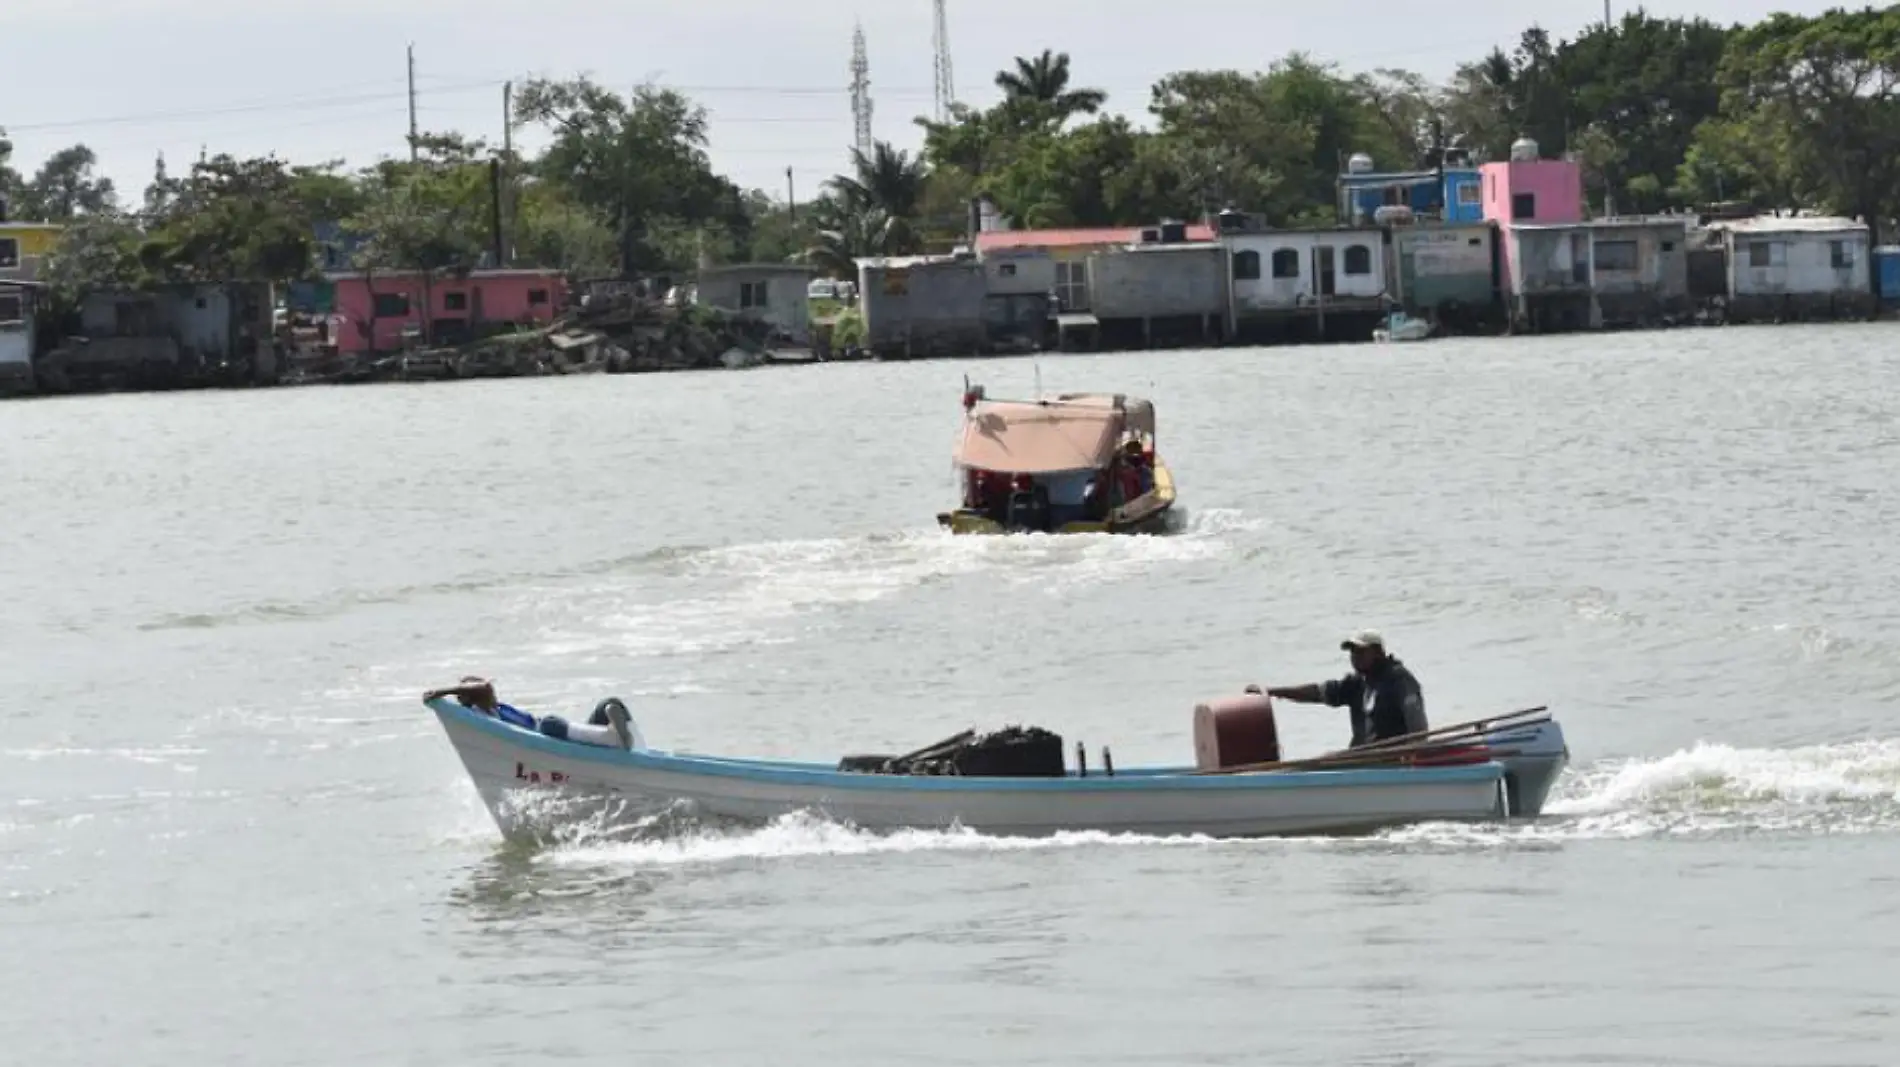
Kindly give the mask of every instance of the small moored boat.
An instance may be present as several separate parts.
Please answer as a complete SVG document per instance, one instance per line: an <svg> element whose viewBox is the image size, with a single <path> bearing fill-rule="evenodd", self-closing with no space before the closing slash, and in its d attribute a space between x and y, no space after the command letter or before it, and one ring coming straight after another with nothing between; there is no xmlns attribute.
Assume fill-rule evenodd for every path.
<svg viewBox="0 0 1900 1067"><path fill-rule="evenodd" d="M964 828L998 835L1041 836L1068 831L1231 837L1358 833L1425 821L1481 821L1537 815L1569 756L1561 727L1540 709L1461 725L1398 741L1297 761L1280 761L1271 703L1259 694L1204 703L1195 709L1196 764L1117 769L1105 747L1101 765L1090 769L1080 742L1069 766L1058 734L1017 727L978 737L971 731L903 756L852 756L827 764L653 751L631 725L624 746L559 739L442 698L427 700L504 837L534 839L576 821L604 827L663 815L754 824L801 810L867 830Z"/></svg>
<svg viewBox="0 0 1900 1067"><path fill-rule="evenodd" d="M1413 317L1401 310L1394 310L1388 316L1384 325L1373 330L1374 341L1380 343L1424 340L1432 335L1434 326L1431 320Z"/></svg>
<svg viewBox="0 0 1900 1067"><path fill-rule="evenodd" d="M988 399L982 386L966 384L963 400L965 418L954 456L964 499L958 509L938 514L939 524L955 534L1029 532L1068 533L1150 533L1163 531L1176 498L1173 474L1156 452L1156 418L1152 400L1120 394L1067 393L1052 400L1020 401Z"/></svg>

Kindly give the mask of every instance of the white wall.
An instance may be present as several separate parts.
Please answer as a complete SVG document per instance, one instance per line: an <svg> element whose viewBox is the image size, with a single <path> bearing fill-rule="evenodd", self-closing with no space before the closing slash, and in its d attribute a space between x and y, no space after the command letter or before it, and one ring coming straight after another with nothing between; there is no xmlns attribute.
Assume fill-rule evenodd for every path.
<svg viewBox="0 0 1900 1067"><path fill-rule="evenodd" d="M1007 248L984 253L981 259L989 293L997 295L1038 295L1047 294L1056 287L1056 271L1054 259L1047 249L1027 249Z"/></svg>
<svg viewBox="0 0 1900 1067"><path fill-rule="evenodd" d="M1863 293L1870 291L1868 234L1851 230L1815 233L1733 230L1730 260L1731 293L1736 296L1798 294ZM1833 267L1832 246L1837 241L1846 243L1849 253L1847 264L1840 268ZM1751 247L1759 242L1768 246L1769 266L1754 267Z"/></svg>
<svg viewBox="0 0 1900 1067"><path fill-rule="evenodd" d="M1288 309L1311 303L1317 288L1315 282L1316 248L1323 246L1333 249L1334 297L1377 298L1387 290L1385 257L1379 230L1359 231L1324 231L1229 235L1226 239L1229 274L1234 273L1235 257L1250 251L1259 255L1260 264L1259 279L1233 278L1233 299L1236 313L1254 310ZM1296 276L1275 278L1274 256L1282 250L1294 251ZM1348 250L1355 248L1363 249L1365 273L1348 274Z"/></svg>

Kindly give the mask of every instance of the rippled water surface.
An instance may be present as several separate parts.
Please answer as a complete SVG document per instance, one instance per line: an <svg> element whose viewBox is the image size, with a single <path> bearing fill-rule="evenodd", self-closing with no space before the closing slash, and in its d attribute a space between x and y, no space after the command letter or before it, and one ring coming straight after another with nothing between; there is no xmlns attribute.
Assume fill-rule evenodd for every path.
<svg viewBox="0 0 1900 1067"><path fill-rule="evenodd" d="M1878 325L1041 359L1043 388L1153 395L1188 519L1173 537L950 539L931 519L955 492L948 459L965 370L1000 395L1035 391L1032 361L828 366L780 371L71 399L1 405L0 681L10 730L0 744L0 1044L14 1063L1154 1064L1158 1063L1891 1065L1900 1024L1900 514L1895 327ZM1192 704L1254 681L1289 685L1342 672L1339 634L1379 626L1419 675L1438 722L1547 702L1564 718L1576 762L1546 820L1502 829L1421 826L1369 839L1234 843L1077 836L1032 842L930 833L871 836L800 818L754 831L504 849L417 693L471 671L492 674L516 704L575 712L620 694L656 746L812 758L922 744L960 729L1031 720L1131 763L1189 759ZM1288 706L1281 733L1296 754L1343 744L1343 713Z"/></svg>

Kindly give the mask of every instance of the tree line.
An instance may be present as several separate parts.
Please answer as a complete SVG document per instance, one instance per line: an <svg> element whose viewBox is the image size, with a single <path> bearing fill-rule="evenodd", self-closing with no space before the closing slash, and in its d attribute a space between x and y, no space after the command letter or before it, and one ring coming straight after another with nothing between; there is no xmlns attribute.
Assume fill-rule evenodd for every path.
<svg viewBox="0 0 1900 1067"><path fill-rule="evenodd" d="M1281 227L1334 222L1335 180L1347 156L1366 151L1382 170L1430 168L1455 150L1475 160L1503 159L1520 135L1581 161L1592 209L1644 213L1737 201L1760 209L1813 208L1857 216L1876 226L1900 213L1900 8L1867 8L1725 26L1701 19L1657 19L1640 10L1562 41L1533 26L1517 43L1462 66L1442 85L1402 69L1353 74L1295 51L1261 71L1182 71L1151 87L1146 128L1109 109L1109 94L1077 83L1068 54L1046 49L995 75L1002 98L990 108L955 107L944 122L919 117L924 147L915 155L879 141L805 204L790 205L719 175L708 157L708 113L682 93L650 85L622 95L586 79L529 81L515 97L513 122L548 134L548 147L531 157L450 131L418 135L411 157L362 168L212 155L173 177L162 158L139 204L126 205L83 143L55 153L31 176L13 170L0 138L0 188L13 216L70 224L49 279L59 291L162 281L301 278L316 273L316 228L327 224L362 237L351 266L373 270L470 268L494 247L498 220L510 261L586 274L680 272L702 262L803 260L843 277L857 258L938 249L963 238L970 198L986 195L1020 227L1126 225L1238 207Z"/></svg>

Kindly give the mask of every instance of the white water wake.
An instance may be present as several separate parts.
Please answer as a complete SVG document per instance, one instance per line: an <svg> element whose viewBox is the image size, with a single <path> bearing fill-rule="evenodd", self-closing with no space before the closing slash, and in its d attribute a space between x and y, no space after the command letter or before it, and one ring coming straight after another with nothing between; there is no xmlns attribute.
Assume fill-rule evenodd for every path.
<svg viewBox="0 0 1900 1067"><path fill-rule="evenodd" d="M1043 838L1003 838L962 831L863 832L802 813L784 816L763 827L743 830L681 829L665 832L657 825L615 834L582 831L541 853L536 861L559 866L671 867L765 861L817 856L856 856L934 852L994 852L1099 847L1262 849L1384 849L1420 846L1496 848L1590 840L1766 834L1798 836L1900 831L1900 740L1781 749L1749 749L1706 743L1659 758L1601 762L1567 773L1543 818L1499 825L1423 824L1366 837L1239 841L1079 832Z"/></svg>

